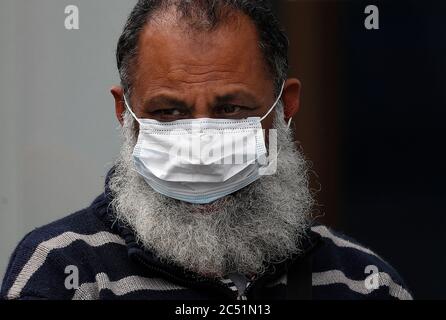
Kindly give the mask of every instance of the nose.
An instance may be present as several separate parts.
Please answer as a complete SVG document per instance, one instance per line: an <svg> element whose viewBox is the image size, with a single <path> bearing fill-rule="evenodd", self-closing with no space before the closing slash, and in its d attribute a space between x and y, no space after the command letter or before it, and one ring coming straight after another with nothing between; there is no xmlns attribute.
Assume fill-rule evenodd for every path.
<svg viewBox="0 0 446 320"><path fill-rule="evenodd" d="M196 119L201 118L212 118L212 109L211 104L208 100L205 95L200 95L196 100L193 108L191 116Z"/></svg>

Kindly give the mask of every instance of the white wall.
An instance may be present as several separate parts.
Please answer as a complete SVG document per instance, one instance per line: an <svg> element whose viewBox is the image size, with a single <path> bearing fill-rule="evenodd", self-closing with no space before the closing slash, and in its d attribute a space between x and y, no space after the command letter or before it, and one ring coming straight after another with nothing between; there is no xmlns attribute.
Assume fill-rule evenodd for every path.
<svg viewBox="0 0 446 320"><path fill-rule="evenodd" d="M0 282L3 277L10 254L21 238L29 231L85 207L103 190L104 176L116 155L119 145L118 124L114 117L114 104L108 89L113 85L119 83L114 58L115 46L126 18L136 0L1 0L0 5ZM66 30L64 25L66 5L78 5L80 18L80 30Z"/></svg>

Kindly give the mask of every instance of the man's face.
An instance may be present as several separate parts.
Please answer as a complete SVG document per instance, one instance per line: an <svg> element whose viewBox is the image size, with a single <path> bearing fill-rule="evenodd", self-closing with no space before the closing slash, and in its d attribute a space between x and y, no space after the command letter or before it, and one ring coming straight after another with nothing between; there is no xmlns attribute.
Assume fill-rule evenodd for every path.
<svg viewBox="0 0 446 320"><path fill-rule="evenodd" d="M137 117L155 119L161 121L170 121L188 118L227 118L238 119L253 116L263 116L275 101L273 76L269 72L259 45L258 34L255 26L249 18L241 14L234 14L231 21L223 24L214 30L197 31L185 26L167 13L148 24L141 34L138 45L139 51L133 74L132 89L130 103ZM298 108L300 83L295 79L289 79L286 84L283 95L286 116L292 117ZM121 116L124 109L122 102L122 90L115 86L112 90L116 100L117 115L122 124ZM261 123L266 130L272 127L272 115Z"/></svg>
<svg viewBox="0 0 446 320"><path fill-rule="evenodd" d="M300 85L297 79L288 79L285 85L280 104L262 124L265 129L276 128L280 152L277 162L277 171L275 175L265 176L236 192L221 198L206 206L184 202L165 196L153 190L135 170L132 154L138 137L136 122L130 114L125 111L122 88L116 87L111 90L115 98L116 114L123 127L123 144L108 185L113 197L112 206L118 218L133 229L139 242L165 261L169 261L205 276L215 277L234 272L246 274L261 274L267 263L282 260L299 251L299 243L307 228L313 200L308 185L306 161L296 148L285 121L298 110ZM242 118L265 115L275 100L273 80L268 71L258 44L258 38L255 27L249 19L240 14L234 16L232 20L212 31L192 31L179 25L174 18L164 15L147 25L140 37L138 59L135 65L130 103L137 117L168 121L189 118Z"/></svg>

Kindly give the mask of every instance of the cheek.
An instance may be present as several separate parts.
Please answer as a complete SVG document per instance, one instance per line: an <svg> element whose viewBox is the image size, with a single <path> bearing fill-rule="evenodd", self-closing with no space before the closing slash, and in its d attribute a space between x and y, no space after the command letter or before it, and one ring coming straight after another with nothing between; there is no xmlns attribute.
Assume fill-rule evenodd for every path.
<svg viewBox="0 0 446 320"><path fill-rule="evenodd" d="M265 139L265 143L268 149L269 145L270 137L271 134L270 129L272 128L266 128L268 129L263 128L265 129L264 134ZM273 135L272 137L274 137Z"/></svg>
<svg viewBox="0 0 446 320"><path fill-rule="evenodd" d="M262 127L264 130L268 130L272 128L273 127L273 123L275 114L274 110L269 116L262 121Z"/></svg>
<svg viewBox="0 0 446 320"><path fill-rule="evenodd" d="M264 131L265 135L264 134L266 146L269 147L269 145L270 135L273 139L273 137L277 137L277 134L272 135L274 134L269 130L274 129L273 124L276 114L276 112L272 112L267 118L262 121L262 127Z"/></svg>

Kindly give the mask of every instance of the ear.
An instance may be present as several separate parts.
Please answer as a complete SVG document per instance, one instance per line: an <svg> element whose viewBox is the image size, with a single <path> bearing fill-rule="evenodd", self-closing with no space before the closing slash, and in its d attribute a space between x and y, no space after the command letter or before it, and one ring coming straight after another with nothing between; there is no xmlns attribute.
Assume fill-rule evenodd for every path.
<svg viewBox="0 0 446 320"><path fill-rule="evenodd" d="M122 127L123 123L123 116L125 109L124 96L124 91L122 87L120 86L113 86L110 91L114 98L115 102L115 113L117 118L121 125Z"/></svg>
<svg viewBox="0 0 446 320"><path fill-rule="evenodd" d="M289 78L285 83L284 89L282 95L282 99L284 107L285 121L287 122L296 115L299 110L300 106L300 100L301 84L299 80L295 78Z"/></svg>

